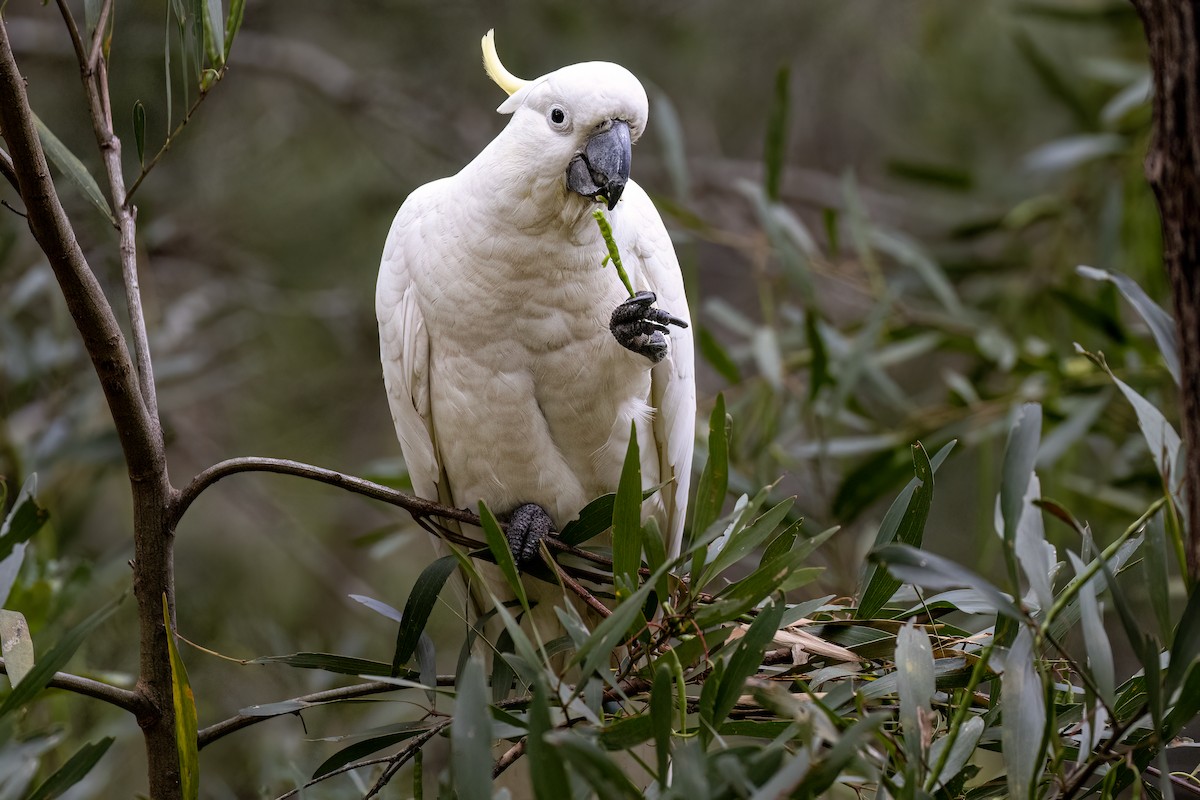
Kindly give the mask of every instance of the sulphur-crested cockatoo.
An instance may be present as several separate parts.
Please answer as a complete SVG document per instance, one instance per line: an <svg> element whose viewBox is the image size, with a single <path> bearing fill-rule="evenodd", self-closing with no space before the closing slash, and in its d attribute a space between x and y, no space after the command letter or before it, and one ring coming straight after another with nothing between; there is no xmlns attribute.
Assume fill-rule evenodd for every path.
<svg viewBox="0 0 1200 800"><path fill-rule="evenodd" d="M393 221L382 258L376 300L385 384L398 437L416 494L448 505L474 508L481 499L509 525L508 540L519 563L535 554L540 537L567 524L590 500L616 489L633 422L636 426L645 488L666 484L645 507L657 517L670 555L679 551L689 485L695 422L694 359L688 307L677 259L662 220L645 192L629 178L632 145L645 131L649 106L643 87L629 71L613 63L589 62L564 67L535 80L518 80L500 64L490 30L483 40L485 71L510 95L497 110L512 117L503 131L456 175L423 185L407 198ZM631 299L612 267L601 267L607 248L591 212L604 202L622 260L637 293Z"/></svg>

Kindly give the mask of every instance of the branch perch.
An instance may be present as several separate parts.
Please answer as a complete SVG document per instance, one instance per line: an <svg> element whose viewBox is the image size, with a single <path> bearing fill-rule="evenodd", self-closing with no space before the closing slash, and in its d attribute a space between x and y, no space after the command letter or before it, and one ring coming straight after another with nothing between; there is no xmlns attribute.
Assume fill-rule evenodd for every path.
<svg viewBox="0 0 1200 800"><path fill-rule="evenodd" d="M144 699L135 692L98 681L63 672L57 672L46 686L72 692L108 703L138 716L146 711ZM3 658L0 658L0 673L9 674Z"/></svg>

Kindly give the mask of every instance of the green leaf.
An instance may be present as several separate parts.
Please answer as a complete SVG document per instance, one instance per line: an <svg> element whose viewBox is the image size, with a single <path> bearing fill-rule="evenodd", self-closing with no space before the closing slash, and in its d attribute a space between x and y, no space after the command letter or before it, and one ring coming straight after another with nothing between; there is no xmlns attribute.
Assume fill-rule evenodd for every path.
<svg viewBox="0 0 1200 800"><path fill-rule="evenodd" d="M711 725L719 726L732 710L743 691L746 680L757 672L764 653L779 628L785 605L781 600L776 600L760 611L745 633L739 640L722 676L713 704Z"/></svg>
<svg viewBox="0 0 1200 800"><path fill-rule="evenodd" d="M39 659L35 665L13 689L0 705L0 719L29 702L47 686L56 672L68 662L80 645L92 631L112 615L124 599L124 594L94 612L77 625L66 632L52 648Z"/></svg>
<svg viewBox="0 0 1200 800"><path fill-rule="evenodd" d="M822 387L833 382L829 369L829 359L825 343L820 331L819 319L816 312L810 309L805 315L805 331L806 341L812 353L809 378L809 391L808 396L810 402L816 399Z"/></svg>
<svg viewBox="0 0 1200 800"><path fill-rule="evenodd" d="M961 726L950 747L950 750L935 782L934 790L947 785L956 778L973 754L986 726L982 717L970 716ZM943 736L932 743L929 754L929 763L936 765L940 762L942 755L950 740L950 736Z"/></svg>
<svg viewBox="0 0 1200 800"><path fill-rule="evenodd" d="M952 440L939 451L931 462L919 441L911 447L915 477L904 489L885 515L876 538L876 548L898 542L919 547L923 540L923 533L932 501L935 469L950 452L957 440ZM870 618L876 615L891 598L901 583L886 571L868 566L865 572L864 587L855 617L861 619Z"/></svg>
<svg viewBox="0 0 1200 800"><path fill-rule="evenodd" d="M319 765L312 775L314 780L339 768L400 742L413 737L431 728L432 724L426 721L406 723L411 729L370 738L356 742L336 752Z"/></svg>
<svg viewBox="0 0 1200 800"><path fill-rule="evenodd" d="M739 562L775 532L792 508L795 498L788 498L761 515L754 523L732 534L722 549L705 568L697 586L705 586L728 568Z"/></svg>
<svg viewBox="0 0 1200 800"><path fill-rule="evenodd" d="M874 551L870 556L872 561L886 565L888 570L901 581L937 591L969 587L975 589L981 600L988 602L994 611L1018 620L1024 620L1024 615L1009 596L1005 594L977 573L943 557L905 545L893 544Z"/></svg>
<svg viewBox="0 0 1200 800"><path fill-rule="evenodd" d="M37 477L34 473L25 482L11 510L0 527L0 561L6 559L13 551L14 547L27 541L37 534L49 519L49 512L38 505L34 496L37 489ZM7 592L3 592L4 597L0 597L0 605L7 598Z"/></svg>
<svg viewBox="0 0 1200 800"><path fill-rule="evenodd" d="M133 107L133 123L135 142L137 152L140 164L144 167L145 159L145 142L146 112L145 107L141 101L137 100Z"/></svg>
<svg viewBox="0 0 1200 800"><path fill-rule="evenodd" d="M225 26L224 57L227 62L235 38L240 29L243 21L245 6L245 0L232 0Z"/></svg>
<svg viewBox="0 0 1200 800"><path fill-rule="evenodd" d="M583 676L589 676L596 672L601 664L611 656L613 651L622 640L634 620L642 613L642 609L650 592L657 583L677 561L666 563L659 569L629 597L617 605L612 614L603 620L595 629L589 638L577 650L571 661L572 665L581 664Z"/></svg>
<svg viewBox="0 0 1200 800"><path fill-rule="evenodd" d="M1112 282L1148 325L1152 335L1177 386L1180 384L1180 362L1176 339L1176 327L1173 318L1153 301L1133 279L1118 272L1081 265L1076 268L1077 274L1093 280Z"/></svg>
<svg viewBox="0 0 1200 800"><path fill-rule="evenodd" d="M915 787L923 782L923 766L926 762L922 733L923 723L932 717L932 702L935 688L934 662L931 644L928 635L923 628L918 628L911 620L898 631L895 658L898 683L901 728L906 758L905 780Z"/></svg>
<svg viewBox="0 0 1200 800"><path fill-rule="evenodd" d="M33 118L46 155L51 162L80 188L87 199L111 222L116 225L115 218L109 205L95 180L86 167L50 130L34 113Z"/></svg>
<svg viewBox="0 0 1200 800"><path fill-rule="evenodd" d="M645 714L619 717L599 732L598 742L605 749L609 751L619 751L628 750L650 740L655 734L653 721L649 715Z"/></svg>
<svg viewBox="0 0 1200 800"><path fill-rule="evenodd" d="M554 734L553 740L557 750L574 768L575 772L585 780L595 791L595 795L606 800L642 800L643 795L610 757L594 743L570 730Z"/></svg>
<svg viewBox="0 0 1200 800"><path fill-rule="evenodd" d="M16 611L0 609L0 652L3 656L5 669L11 686L16 686L35 665L33 642L24 615Z"/></svg>
<svg viewBox="0 0 1200 800"><path fill-rule="evenodd" d="M1193 589L1173 636L1170 649L1170 662L1167 673L1166 690L1168 694L1173 693L1182 683L1185 676L1200 655L1200 590Z"/></svg>
<svg viewBox="0 0 1200 800"><path fill-rule="evenodd" d="M527 743L527 752L533 789L537 800L565 800L571 797L570 786L563 763L546 740L546 735L553 730L547 693L544 683L540 680L535 682L532 702L529 708L529 729Z"/></svg>
<svg viewBox="0 0 1200 800"><path fill-rule="evenodd" d="M728 384L736 384L741 382L742 378L740 370L735 362L713 334L706 326L698 326L697 331L697 344L701 355L717 372Z"/></svg>
<svg viewBox="0 0 1200 800"><path fill-rule="evenodd" d="M457 563L455 556L449 555L437 559L424 569L415 582L406 602L401 623L398 630L395 650L392 663L391 675L398 675L401 669L412 657L438 596Z"/></svg>
<svg viewBox="0 0 1200 800"><path fill-rule="evenodd" d="M457 797L463 800L491 800L492 789L491 767L492 721L486 697L487 692L482 661L474 657L467 661L466 669L460 677L451 733L451 759L453 782Z"/></svg>
<svg viewBox="0 0 1200 800"><path fill-rule="evenodd" d="M184 800L196 800L199 795L199 763L197 733L198 725L195 698L187 676L186 669L175 642L175 634L171 623L166 593L162 598L164 622L166 630L172 681L172 693L175 723L175 734L180 766L180 791Z"/></svg>
<svg viewBox="0 0 1200 800"><path fill-rule="evenodd" d="M393 675L391 665L383 662L342 655L313 652L300 652L288 655L259 657L249 662L255 664L280 664L301 669L316 669L336 674L355 675Z"/></svg>
<svg viewBox="0 0 1200 800"><path fill-rule="evenodd" d="M1015 800L1024 800L1037 796L1036 787L1044 767L1042 755L1047 716L1043 684L1035 667L1032 636L1027 626L1021 626L1005 662L1005 668L1001 678L1001 739L1007 776L1009 796Z"/></svg>
<svg viewBox="0 0 1200 800"><path fill-rule="evenodd" d="M488 546L501 572L526 613L530 613L530 608L524 586L519 576L514 559L506 538L497 520L482 499L479 503L479 512L481 520L481 526L484 530Z"/></svg>
<svg viewBox="0 0 1200 800"><path fill-rule="evenodd" d="M1147 523L1142 565L1151 604L1158 622L1160 641L1166 640L1173 626L1171 614L1169 594L1170 578L1168 567L1168 550L1165 526L1165 513L1160 513L1153 516Z"/></svg>
<svg viewBox="0 0 1200 800"><path fill-rule="evenodd" d="M619 599L624 595L620 585L636 587L638 570L641 564L641 514L642 494L639 444L637 438L636 422L631 422L629 441L614 503L612 544L614 581L618 583L617 595Z"/></svg>
<svg viewBox="0 0 1200 800"><path fill-rule="evenodd" d="M223 12L221 0L205 0L205 8L202 16L204 45L210 63L218 67L224 64L225 56L225 31L223 23Z"/></svg>
<svg viewBox="0 0 1200 800"><path fill-rule="evenodd" d="M789 69L785 65L776 72L773 100L768 121L764 156L766 172L766 195L772 202L780 201L782 181L787 149L787 124L789 104Z"/></svg>
<svg viewBox="0 0 1200 800"><path fill-rule="evenodd" d="M659 784L663 789L667 788L670 763L670 749L673 720L673 709L674 697L671 667L666 663L660 662L655 670L651 693L649 708L655 746Z"/></svg>
<svg viewBox="0 0 1200 800"><path fill-rule="evenodd" d="M1014 38L1019 51L1031 68L1045 90L1064 105L1076 118L1078 125L1085 130L1093 130L1096 126L1095 113L1076 89L1080 82L1066 78L1035 43L1030 35L1019 28Z"/></svg>
<svg viewBox="0 0 1200 800"><path fill-rule="evenodd" d="M33 793L28 796L27 800L52 800L59 797L85 777L104 755L114 741L113 737L106 737L98 741L85 744L65 763L42 783Z"/></svg>
<svg viewBox="0 0 1200 800"><path fill-rule="evenodd" d="M729 468L729 427L723 394L718 394L710 419L708 442L708 457L695 490L692 532L693 541L698 540L720 516L728 488ZM703 548L696 550L692 560L691 574L698 575L702 572L706 553Z"/></svg>
<svg viewBox="0 0 1200 800"><path fill-rule="evenodd" d="M1102 612L1097 599L1095 580L1086 580L1079 585L1077 597L1079 602L1084 641L1088 665L1093 679L1105 703L1111 708L1115 701L1115 679L1112 648L1104 624ZM1068 556L1078 577L1087 569L1081 559L1072 552L1068 551Z"/></svg>
<svg viewBox="0 0 1200 800"><path fill-rule="evenodd" d="M558 537L561 541L574 546L579 546L612 527L614 508L616 493L609 493L592 500L580 511L577 517L566 524ZM643 492L643 501L652 496L662 487L657 487Z"/></svg>
<svg viewBox="0 0 1200 800"><path fill-rule="evenodd" d="M1015 543L1018 527L1025 505L1026 492L1033 474L1040 439L1042 415L1040 404L1028 403L1023 406L1016 422L1011 430L1006 450L1002 475L1000 505L1004 523L1004 539L1015 555ZM1015 564L1010 569L1015 573Z"/></svg>

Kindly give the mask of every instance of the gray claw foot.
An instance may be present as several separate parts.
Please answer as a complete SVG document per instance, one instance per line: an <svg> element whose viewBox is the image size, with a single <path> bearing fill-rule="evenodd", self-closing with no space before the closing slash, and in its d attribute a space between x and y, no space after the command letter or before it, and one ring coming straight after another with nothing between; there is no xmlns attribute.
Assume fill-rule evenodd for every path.
<svg viewBox="0 0 1200 800"><path fill-rule="evenodd" d="M510 514L506 534L507 542L519 569L537 558L542 539L553 533L553 523L547 512L537 504L529 503L518 507Z"/></svg>
<svg viewBox="0 0 1200 800"><path fill-rule="evenodd" d="M655 293L644 291L638 293L617 307L611 316L610 329L617 342L627 349L644 356L657 365L666 355L668 348L666 336L669 332L669 324L687 329L688 323L653 305L657 299Z"/></svg>

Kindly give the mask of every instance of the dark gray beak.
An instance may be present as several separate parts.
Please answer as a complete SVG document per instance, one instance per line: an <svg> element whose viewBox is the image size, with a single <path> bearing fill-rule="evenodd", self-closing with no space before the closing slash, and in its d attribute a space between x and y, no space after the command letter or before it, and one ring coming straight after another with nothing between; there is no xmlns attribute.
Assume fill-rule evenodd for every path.
<svg viewBox="0 0 1200 800"><path fill-rule="evenodd" d="M610 126L592 135L584 146L583 151L575 156L568 166L566 179L568 188L584 197L604 199L610 211L615 207L629 178L631 162L631 137L628 123L620 120L613 120Z"/></svg>

